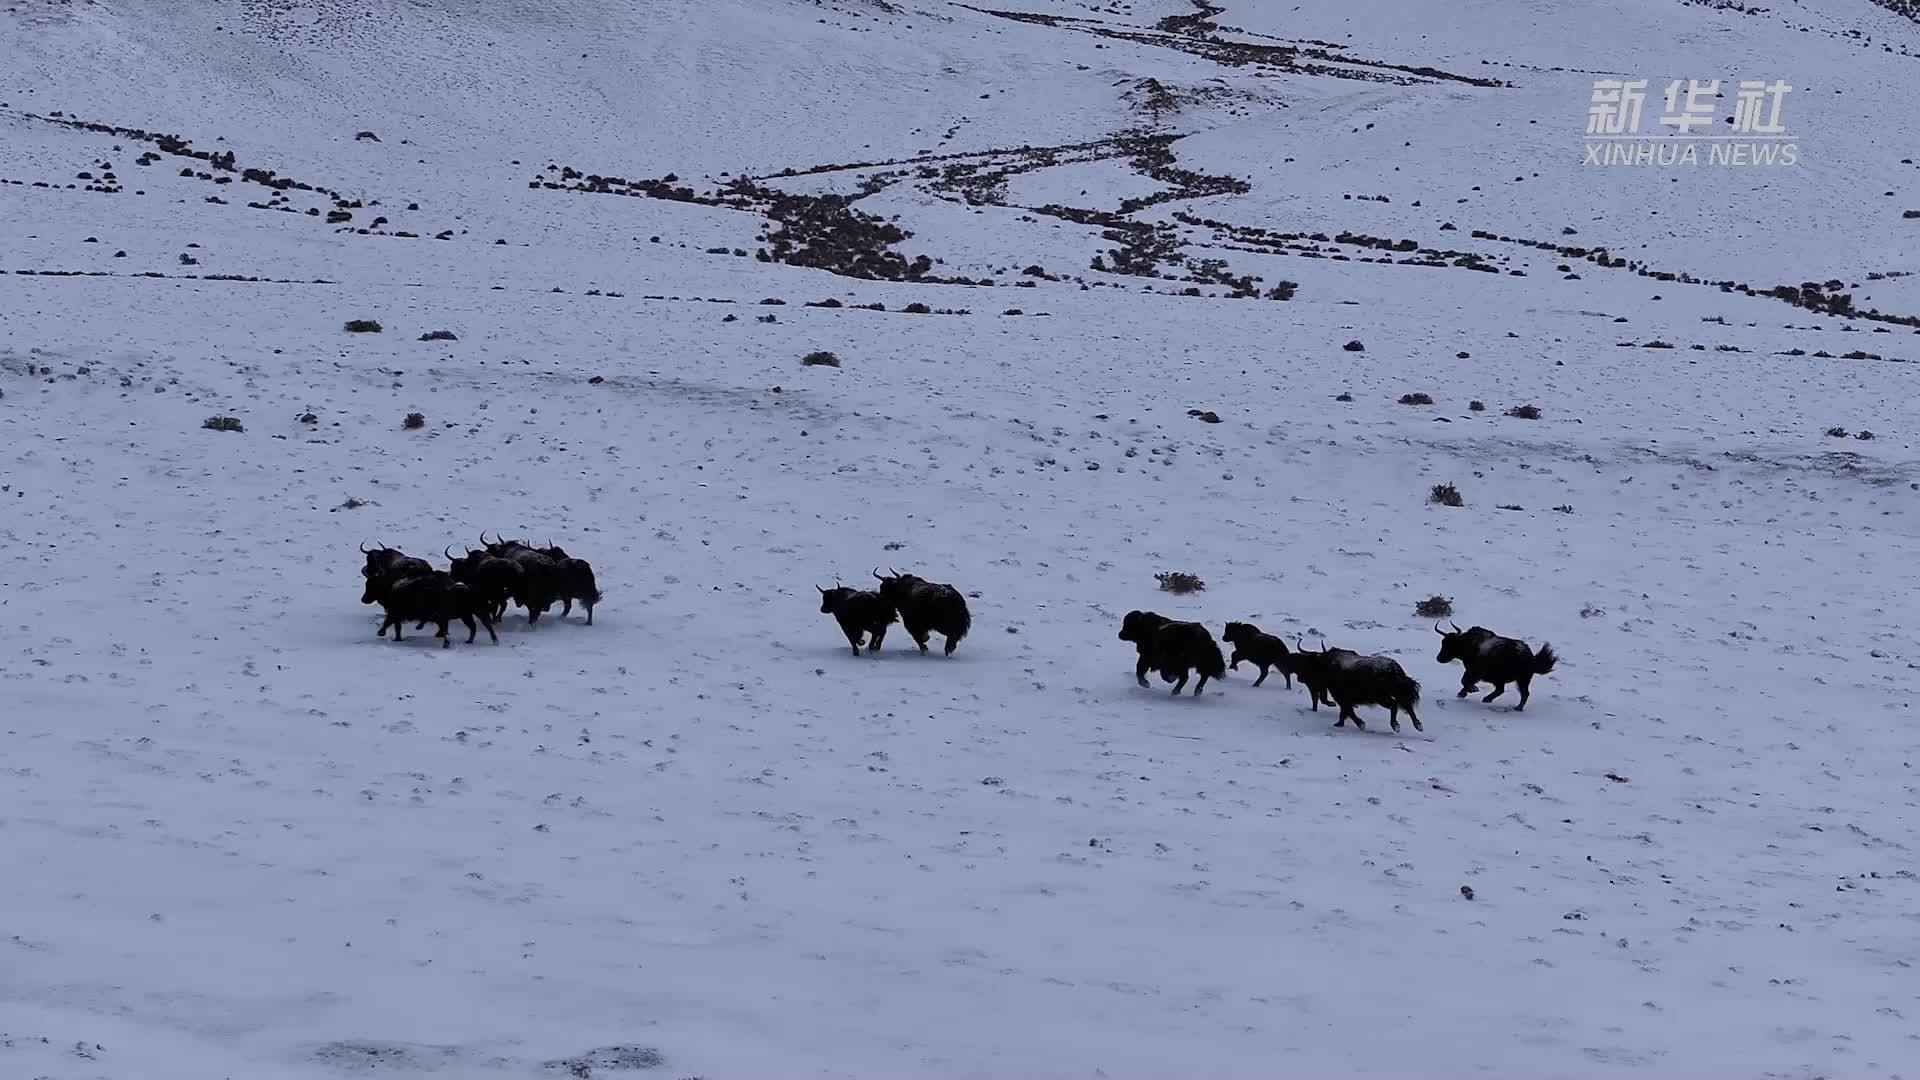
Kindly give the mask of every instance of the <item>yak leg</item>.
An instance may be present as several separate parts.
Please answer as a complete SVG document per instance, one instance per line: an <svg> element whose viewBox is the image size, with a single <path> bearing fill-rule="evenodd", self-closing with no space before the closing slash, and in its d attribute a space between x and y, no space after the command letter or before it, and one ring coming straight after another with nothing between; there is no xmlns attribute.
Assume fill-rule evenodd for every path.
<svg viewBox="0 0 1920 1080"><path fill-rule="evenodd" d="M1199 697L1209 678L1205 672L1201 672L1197 683L1193 692L1193 696Z"/></svg>
<svg viewBox="0 0 1920 1080"><path fill-rule="evenodd" d="M1410 702L1405 708L1415 730L1419 732L1423 732L1424 728L1414 709L1414 707Z"/></svg>
<svg viewBox="0 0 1920 1080"><path fill-rule="evenodd" d="M1178 679L1173 687L1172 692L1172 696L1178 696L1188 681L1190 676L1190 672L1184 669L1180 671Z"/></svg>
<svg viewBox="0 0 1920 1080"><path fill-rule="evenodd" d="M1312 710L1317 712L1321 704L1319 688L1314 685L1308 684L1303 681L1302 685L1308 689Z"/></svg>
<svg viewBox="0 0 1920 1080"><path fill-rule="evenodd" d="M954 652L958 643L954 637L948 636L946 639L944 649L944 655L950 657Z"/></svg>
<svg viewBox="0 0 1920 1080"><path fill-rule="evenodd" d="M1150 684L1146 676L1146 674L1149 669L1149 661L1147 657L1141 655L1136 667L1136 679L1139 685L1143 688L1149 688Z"/></svg>
<svg viewBox="0 0 1920 1080"><path fill-rule="evenodd" d="M1358 730L1365 731L1367 726L1351 705L1340 705L1342 720L1351 719Z"/></svg>
<svg viewBox="0 0 1920 1080"><path fill-rule="evenodd" d="M1237 670L1238 663L1244 658L1242 653L1236 649L1232 655L1228 666L1229 670Z"/></svg>
<svg viewBox="0 0 1920 1080"><path fill-rule="evenodd" d="M1482 699L1483 703L1488 703L1503 695L1506 688L1506 682L1496 682L1494 690Z"/></svg>
<svg viewBox="0 0 1920 1080"><path fill-rule="evenodd" d="M560 618L566 618L570 613L573 601L570 597L562 597L563 607Z"/></svg>
<svg viewBox="0 0 1920 1080"><path fill-rule="evenodd" d="M1257 688L1264 682L1268 675L1270 665L1265 663L1260 663L1260 675L1252 685Z"/></svg>
<svg viewBox="0 0 1920 1080"><path fill-rule="evenodd" d="M497 646L498 642L498 638L494 628L494 622L483 613L477 617L480 624L488 630L491 639Z"/></svg>
<svg viewBox="0 0 1920 1080"><path fill-rule="evenodd" d="M1398 718L1398 706L1389 704L1391 729L1397 733L1402 729Z"/></svg>
<svg viewBox="0 0 1920 1080"><path fill-rule="evenodd" d="M842 626L843 632L851 645L853 654L857 657L861 655L865 635L863 630L855 628Z"/></svg>
<svg viewBox="0 0 1920 1080"><path fill-rule="evenodd" d="M459 617L461 621L469 630L469 636L468 643L472 644L477 636L477 625L473 616L469 614L464 614Z"/></svg>
<svg viewBox="0 0 1920 1080"><path fill-rule="evenodd" d="M590 602L582 602L587 615L586 624L589 626L593 625L593 613L594 605Z"/></svg>
<svg viewBox="0 0 1920 1080"><path fill-rule="evenodd" d="M1462 678L1462 685L1457 695L1460 698L1464 698L1477 689L1478 681L1471 673L1465 673Z"/></svg>
<svg viewBox="0 0 1920 1080"><path fill-rule="evenodd" d="M393 621L390 616L381 623L376 635L384 639L386 632L389 626L393 625ZM396 629L396 640L398 640L398 633Z"/></svg>
<svg viewBox="0 0 1920 1080"><path fill-rule="evenodd" d="M1515 712L1524 710L1530 694L1531 673L1527 673L1520 675L1516 682L1520 699L1515 708Z"/></svg>
<svg viewBox="0 0 1920 1080"><path fill-rule="evenodd" d="M870 631L868 650L869 654L877 653L880 649L887 629L884 625Z"/></svg>

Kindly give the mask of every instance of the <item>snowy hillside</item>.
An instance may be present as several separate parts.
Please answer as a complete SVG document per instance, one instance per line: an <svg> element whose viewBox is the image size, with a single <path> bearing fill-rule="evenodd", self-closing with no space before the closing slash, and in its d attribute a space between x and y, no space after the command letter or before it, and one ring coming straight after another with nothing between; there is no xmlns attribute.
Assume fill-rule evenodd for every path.
<svg viewBox="0 0 1920 1080"><path fill-rule="evenodd" d="M8 0L0 20L0 630L0 1079L664 1076L687 1078L1911 1077L1920 1054L1916 544L1920 237L1920 10L1899 0L1133 2L864 0L174 0ZM594 619L510 613L491 642L376 639L357 548L384 542L442 565L485 530L589 558L607 597ZM1120 620L1133 608L1391 656L1422 684L1424 732L1331 727L1334 712L1243 665L1196 697L1138 688ZM1583 165L1596 79L1649 79L1648 127L1670 79L1697 79L1786 81L1794 167ZM962 589L975 623L954 657L921 656L898 627L878 655L854 658L815 591L895 566ZM1478 624L1560 653L1525 710L1465 697L1417 603L1437 595ZM1167 571L1198 574L1203 592L1160 592Z"/></svg>

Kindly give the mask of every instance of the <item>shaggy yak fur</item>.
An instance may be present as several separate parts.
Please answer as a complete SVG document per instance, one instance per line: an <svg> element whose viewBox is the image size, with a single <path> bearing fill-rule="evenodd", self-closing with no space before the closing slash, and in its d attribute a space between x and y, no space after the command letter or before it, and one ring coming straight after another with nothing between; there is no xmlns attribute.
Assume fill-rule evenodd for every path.
<svg viewBox="0 0 1920 1080"><path fill-rule="evenodd" d="M1392 730L1400 731L1398 714L1405 710L1416 731L1425 730L1415 710L1420 694L1420 685L1405 673L1397 662L1386 656L1361 656L1349 650L1328 650L1324 648L1319 654L1317 677L1323 680L1324 690L1340 708L1335 727L1342 727L1351 719L1357 729L1365 731L1365 724L1355 711L1356 706L1366 705L1389 708Z"/></svg>
<svg viewBox="0 0 1920 1080"><path fill-rule="evenodd" d="M1199 678L1193 693L1199 697L1208 679L1224 677L1226 665L1221 650L1209 631L1199 623L1174 621L1156 613L1136 610L1125 617L1118 639L1135 643L1138 655L1136 678L1141 687L1148 687L1147 670L1157 670L1165 682L1174 684L1172 693L1177 696L1185 686L1191 673L1197 671Z"/></svg>
<svg viewBox="0 0 1920 1080"><path fill-rule="evenodd" d="M878 592L856 590L842 585L830 590L816 586L822 597L820 611L834 616L849 642L856 657L860 655L863 638L870 638L867 652L878 653L888 626L896 621L896 614L892 605Z"/></svg>
<svg viewBox="0 0 1920 1080"><path fill-rule="evenodd" d="M365 583L362 599L362 604L372 604L381 602L392 585L403 578L431 573L434 569L423 560L407 556L401 551L383 546L368 551L362 544L361 550L367 556L362 572Z"/></svg>
<svg viewBox="0 0 1920 1080"><path fill-rule="evenodd" d="M1328 649L1323 641L1321 651L1307 650L1297 639L1295 649L1291 656L1293 674L1308 691L1313 710L1318 711L1320 705L1337 706L1328 689L1334 665L1358 658L1359 654L1351 650L1338 648Z"/></svg>
<svg viewBox="0 0 1920 1080"><path fill-rule="evenodd" d="M1493 683L1494 690L1483 698L1483 702L1491 702L1503 694L1509 682L1517 685L1520 699L1514 711L1523 710L1529 698L1530 684L1534 676L1551 673L1558 659L1550 645L1544 644L1536 654L1524 641L1502 637L1483 627L1475 626L1463 631L1452 623L1452 632L1441 631L1436 622L1435 631L1443 637L1437 659L1442 664L1458 660L1465 668L1458 697L1463 698L1475 691L1479 682Z"/></svg>
<svg viewBox="0 0 1920 1080"><path fill-rule="evenodd" d="M879 575L876 567L873 575L880 581L879 594L897 611L900 622L923 653L927 652L930 633L940 633L945 640L944 654L950 657L971 627L971 618L964 596L952 585L932 583L910 574Z"/></svg>
<svg viewBox="0 0 1920 1080"><path fill-rule="evenodd" d="M491 620L496 623L503 619L510 600L520 591L522 575L519 565L511 560L485 553L470 551L462 557L451 557L450 548L445 551L449 559L451 577L469 587L486 607Z"/></svg>
<svg viewBox="0 0 1920 1080"><path fill-rule="evenodd" d="M1260 668L1259 678L1251 685L1258 687L1264 682L1270 670L1276 668L1281 671L1289 689L1293 687L1294 664L1291 652L1281 638L1264 633L1255 625L1242 622L1229 622L1224 629L1221 639L1234 646L1228 667L1233 670L1244 659Z"/></svg>

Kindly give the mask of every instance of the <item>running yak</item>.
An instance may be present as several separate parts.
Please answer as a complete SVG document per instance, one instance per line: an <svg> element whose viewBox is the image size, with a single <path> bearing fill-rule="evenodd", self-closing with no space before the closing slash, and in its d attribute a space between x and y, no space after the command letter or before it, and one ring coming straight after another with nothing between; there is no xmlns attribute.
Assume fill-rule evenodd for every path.
<svg viewBox="0 0 1920 1080"><path fill-rule="evenodd" d="M964 597L954 586L929 582L916 576L895 571L891 576L882 576L875 567L872 574L880 582L879 595L897 611L901 624L924 654L928 651L928 639L932 633L940 633L945 640L944 654L950 657L971 628L970 613Z"/></svg>
<svg viewBox="0 0 1920 1080"><path fill-rule="evenodd" d="M1197 671L1200 676L1192 694L1199 696L1208 680L1225 677L1226 662L1219 646L1205 626L1199 623L1176 621L1154 612L1134 610L1125 617L1117 639L1135 643L1138 656L1135 679L1143 689L1150 685L1145 675L1150 670L1157 670L1164 682L1174 684L1172 692L1177 697L1188 681L1191 673Z"/></svg>
<svg viewBox="0 0 1920 1080"><path fill-rule="evenodd" d="M1535 676L1549 674L1559 659L1548 644L1544 644L1537 653L1523 641L1499 636L1484 627L1476 626L1463 630L1453 623L1451 632L1441 630L1436 622L1434 630L1443 638L1436 661L1444 664L1459 660L1465 668L1457 698L1464 698L1477 689L1480 682L1493 683L1494 689L1481 700L1491 702L1501 696L1510 682L1516 684L1520 697L1514 711L1522 711L1529 699L1530 683Z"/></svg>

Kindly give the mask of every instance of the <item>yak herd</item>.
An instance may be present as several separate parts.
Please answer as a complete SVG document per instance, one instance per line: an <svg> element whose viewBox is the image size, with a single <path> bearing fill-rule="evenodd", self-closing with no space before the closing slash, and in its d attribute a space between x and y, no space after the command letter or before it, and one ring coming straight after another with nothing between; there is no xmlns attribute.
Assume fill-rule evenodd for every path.
<svg viewBox="0 0 1920 1080"><path fill-rule="evenodd" d="M1366 725L1354 709L1360 705L1388 708L1392 730L1400 731L1399 713L1405 712L1416 731L1425 730L1416 712L1421 686L1390 656L1366 656L1344 648L1307 649L1297 638L1292 649L1281 639L1245 622L1227 622L1222 637L1234 647L1230 662L1204 624L1173 620L1154 612L1134 610L1125 617L1117 638L1135 644L1138 656L1135 676L1140 686L1149 687L1147 672L1156 670L1177 696L1193 674L1199 675L1193 691L1197 697L1209 679L1220 678L1244 659L1261 670L1255 686L1264 682L1273 669L1280 671L1291 689L1296 679L1308 693L1314 712L1323 704L1338 708L1336 727L1344 727L1349 719L1362 731ZM1552 672L1558 659L1549 644L1536 651L1522 641L1498 635L1483 627L1441 629L1434 625L1441 642L1437 663L1461 662L1465 668L1458 697L1464 698L1484 682L1494 686L1482 701L1492 702L1512 683L1519 692L1518 712L1528 703L1532 678Z"/></svg>
<svg viewBox="0 0 1920 1080"><path fill-rule="evenodd" d="M563 618L580 602L591 626L594 608L602 599L590 564L549 543L545 548L499 538L489 543L481 532L482 547L457 557L446 547L447 571L384 545L370 550L363 544L363 604L380 604L385 614L377 636L391 628L398 643L404 623L435 624L444 648L451 647L450 623L463 622L473 643L481 626L498 642L494 628L512 603L524 608L531 626L557 602ZM1244 660L1259 669L1256 688L1277 670L1290 690L1298 681L1316 712L1323 704L1338 710L1335 726L1366 729L1357 706L1385 708L1397 733L1403 711L1416 731L1425 731L1417 712L1421 686L1391 657L1326 646L1309 650L1297 637L1293 646L1247 622L1227 622L1221 637L1233 647L1230 661L1205 625L1137 609L1126 614L1117 637L1137 647L1136 682L1148 688L1148 671L1156 671L1177 697L1195 674L1194 696ZM856 657L879 652L888 628L899 622L924 655L932 634L942 635L945 655L951 656L972 627L965 596L953 586L896 571L884 576L875 568L876 589L820 588L820 612L834 617ZM1549 644L1538 649L1478 626L1446 630L1434 625L1441 640L1437 663L1459 662L1465 667L1458 696L1464 698L1486 682L1494 688L1481 700L1492 703L1512 684L1518 690L1517 712L1528 703L1532 678L1553 671L1558 659Z"/></svg>
<svg viewBox="0 0 1920 1080"><path fill-rule="evenodd" d="M444 648L450 647L449 624L459 620L469 631L469 645L476 639L478 627L484 627L497 645L498 638L493 627L503 618L510 603L524 608L531 626L558 601L565 618L576 601L585 608L587 625L592 625L594 608L602 598L590 564L551 544L538 549L522 541L486 541L484 531L480 535L483 547L454 558L449 547L442 551L451 568L440 571L425 561L384 545L370 550L362 543L364 588L361 603L380 605L386 615L376 635L383 637L390 627L396 642L402 640L402 623L414 622L418 630L433 622Z"/></svg>

